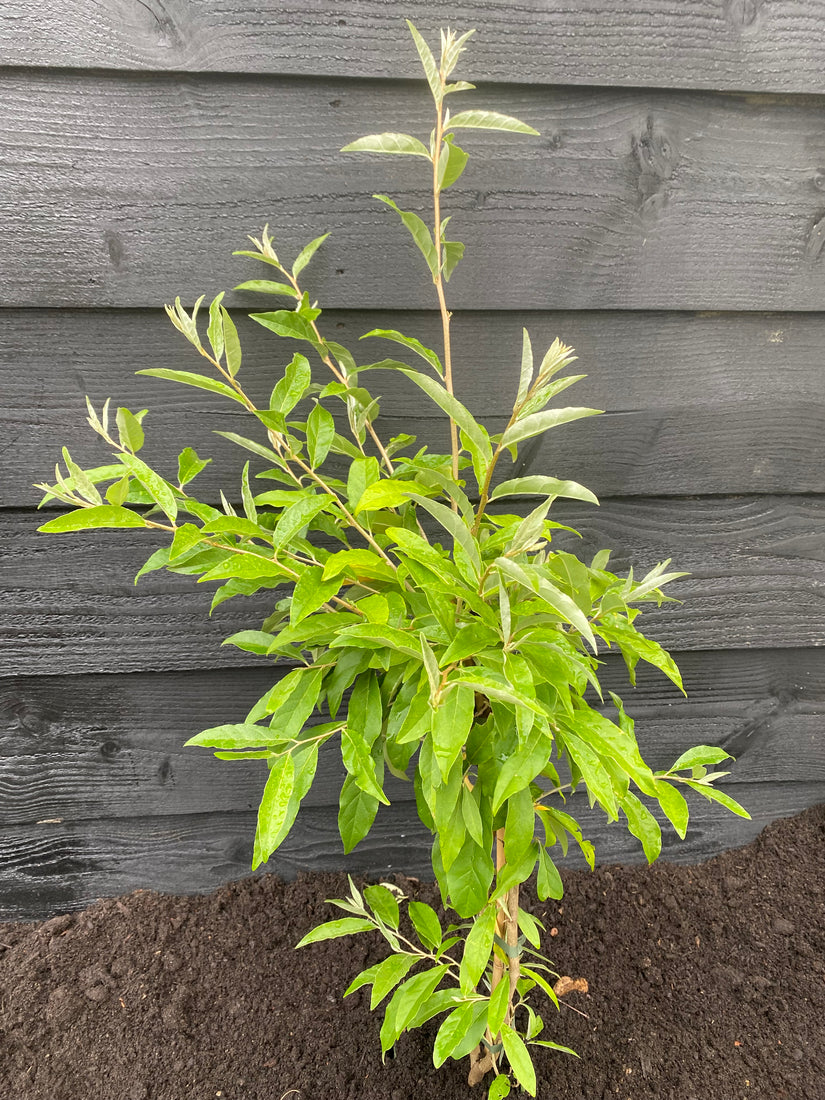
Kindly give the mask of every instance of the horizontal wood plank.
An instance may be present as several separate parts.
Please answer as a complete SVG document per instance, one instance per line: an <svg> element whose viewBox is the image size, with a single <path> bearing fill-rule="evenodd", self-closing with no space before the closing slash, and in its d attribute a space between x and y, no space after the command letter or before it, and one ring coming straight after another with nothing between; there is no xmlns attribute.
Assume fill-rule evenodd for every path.
<svg viewBox="0 0 825 1100"><path fill-rule="evenodd" d="M601 496L825 492L825 402L821 359L825 333L825 314L689 314L685 313L469 311L453 319L456 392L493 431L501 429L510 413L519 371L522 327L528 327L538 358L557 335L576 349L579 359L572 369L589 375L561 400L608 410L607 416L584 420L547 434L536 449L526 450L523 473L550 473L579 480ZM100 408L106 398L135 410L148 407L146 458L172 477L183 443L214 459L195 486L216 501L219 489L237 498L241 465L249 455L213 432L228 427L256 437L258 426L232 403L196 389L135 375L135 371L159 366L200 371L200 359L159 310L87 311L46 309L0 311L0 432L6 444L0 506L29 507L39 498L31 483L53 479L53 467L66 443L76 460L90 466L108 461L107 448L86 426L85 394ZM374 328L399 328L437 349L441 344L438 314L328 311L318 321L324 333L350 347L362 363L400 354L404 349L381 339L357 339ZM445 424L403 376L385 370L362 376L381 401L380 432L384 437L410 430L439 451L448 445ZM241 379L256 401L266 404L273 383L299 345L283 341L235 311L245 351ZM327 369L318 363L315 379L327 380ZM506 460L500 467L502 478L513 474Z"/></svg>
<svg viewBox="0 0 825 1100"><path fill-rule="evenodd" d="M814 0L785 0L780 5L759 0L642 0L606 6L602 0L534 0L516 5L492 5L474 0L464 0L449 7L450 24L460 30L478 28L461 73L485 81L721 88L805 92L825 90L825 51L818 31L821 12ZM151 0L137 4L114 0L68 0L44 7L33 0L16 0L0 13L2 65L143 69L417 78L421 74L398 7L373 0L352 0L338 11L323 0L306 0L300 5L244 0L208 0L194 4L181 0ZM432 42L446 17L443 6L431 0L409 0L402 10Z"/></svg>
<svg viewBox="0 0 825 1100"><path fill-rule="evenodd" d="M560 532L558 545L588 557L604 546L613 548L613 570L622 574L633 564L636 574L667 558L691 574L673 589L684 602L645 609L646 630L667 647L679 651L720 648L776 648L825 645L821 595L825 579L825 498L769 497L604 500L601 508L557 504L556 517L579 528L583 542ZM5 512L0 538L5 629L0 636L0 676L240 667L241 656L219 642L239 629L256 628L271 609L276 591L229 600L207 619L210 591L187 577L153 572L132 585L134 574L160 542L149 532L100 531L48 537L37 534L35 513Z"/></svg>
<svg viewBox="0 0 825 1100"><path fill-rule="evenodd" d="M26 826L0 826L0 921L33 920L84 907L101 897L114 896L139 888L177 894L206 892L249 874L256 815L246 812L135 818ZM412 802L384 808L368 838L346 857L337 836L335 811L329 807L302 810L294 831L267 865L267 869L288 880L303 870L346 870L380 879L398 872L431 879L430 836L419 822ZM749 842L774 818L793 815L823 800L823 783L802 781L790 783L739 785L733 793L752 809L751 821L730 815L722 808L699 799L691 801L691 822L686 840L682 843L669 828L663 833L663 858L672 862L693 863ZM640 845L622 827L609 825L600 811L592 811L584 804L568 805L596 847L598 862L644 863ZM582 867L582 858L572 852L561 866Z"/></svg>
<svg viewBox="0 0 825 1100"><path fill-rule="evenodd" d="M428 134L432 124L422 90L402 81L382 88L361 80L55 73L41 71L0 73L0 94L16 127L4 159L0 212L5 229L0 297L5 305L151 305L232 284L252 273L229 254L268 221L285 256L325 230L335 231L309 276L310 290L329 307L431 308L433 286L419 255L392 213L369 196L386 191L407 208L428 209L426 169L411 158L342 155L337 150L366 130L408 130ZM466 138L475 159L445 200L452 231L468 244L467 256L449 284L453 308L821 309L825 289L822 102L818 99L505 85L490 103L537 126L541 139L484 133Z"/></svg>
<svg viewBox="0 0 825 1100"><path fill-rule="evenodd" d="M244 812L256 810L267 771L260 762L227 763L217 761L208 750L182 747L185 741L203 728L243 719L250 706L281 675L264 669L243 668L229 672L0 679L0 825L22 825L142 816L173 816L206 812ZM731 785L807 780L825 785L825 753L820 732L825 721L825 648L808 650L696 652L680 657L688 699L656 671L641 665L637 689L630 688L622 660L608 656L601 677L604 689L619 693L634 719L643 753L653 768L667 767L689 746L706 743L722 746L737 758L729 781ZM315 781L303 804L315 807L336 805L344 770L335 743L330 743L321 755ZM393 804L413 799L412 786L388 776L388 795Z"/></svg>

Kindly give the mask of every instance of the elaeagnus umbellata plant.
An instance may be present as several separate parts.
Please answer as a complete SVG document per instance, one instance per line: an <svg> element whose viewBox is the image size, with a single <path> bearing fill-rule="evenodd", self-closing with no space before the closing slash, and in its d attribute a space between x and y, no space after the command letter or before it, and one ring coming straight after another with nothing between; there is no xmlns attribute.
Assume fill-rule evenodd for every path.
<svg viewBox="0 0 825 1100"><path fill-rule="evenodd" d="M548 518L556 498L598 503L586 487L545 474L510 477L506 470L526 441L599 410L550 404L582 376L563 373L575 357L559 339L538 359L526 330L513 375L513 408L504 430L491 434L455 395L446 284L463 254L441 201L468 164L460 139L479 129L503 131L522 141L537 132L515 118L483 109L450 109L473 85L449 80L470 35L442 31L440 62L410 24L434 105L434 128L427 138L387 132L358 138L343 152L408 156L432 186L432 205L424 218L383 195L375 196L412 236L431 276L443 325L438 351L397 330L373 329L356 352L325 335L321 311L303 284L304 271L325 236L310 242L291 265L279 258L267 228L242 255L261 261L270 277L237 288L283 298L286 307L250 315L273 334L305 345L279 372L267 407L258 407L243 387L239 335L219 293L209 307L205 338L198 308L166 307L171 322L203 358L202 374L161 368L139 372L210 391L248 414L251 434L219 433L256 457L244 468L237 500L206 503L193 495L192 482L208 462L185 447L175 473L156 471L140 458L144 413L88 407L90 425L114 452L111 464L82 470L64 449L65 468L40 489L75 509L42 525L43 533L119 527L162 533L166 541L140 571L165 569L217 584L211 606L237 596L272 590L271 612L260 628L241 631L227 641L290 667L240 721L200 732L186 744L210 747L221 760L263 760L268 771L254 841L253 869L266 862L288 834L314 777L320 752L340 754L345 772L337 821L347 853L365 837L384 803L386 772L413 782L419 815L433 836L431 861L444 904L456 917L444 928L435 910L390 884L374 884L333 902L347 915L314 928L298 945L377 930L390 947L386 958L356 976L346 992L371 985L371 1008L386 1001L379 1039L385 1054L403 1033L439 1016L433 1062L468 1057L470 1085L492 1072L488 1097L501 1100L515 1083L536 1095L531 1046L568 1050L544 1037L540 997L556 1002L548 961L540 954L542 924L519 905L519 887L535 876L538 898L562 898L562 882L553 856L573 839L592 868L595 854L575 818L563 809L566 794L583 788L611 821L623 820L652 863L660 852L662 834L648 803L657 805L682 838L688 824L688 790L748 817L743 808L713 786L724 750L706 746L691 749L664 771L653 772L640 755L631 720L617 695L601 696L598 652L615 648L623 654L632 684L638 661L650 662L681 689L680 673L671 657L636 626L643 604L663 602L662 586L680 576L661 563L640 579L612 574L606 549L587 562L552 544L559 524ZM385 439L370 383L389 370L400 374L444 416L450 452L434 453L407 434ZM402 358L366 362L373 337L394 342Z"/></svg>

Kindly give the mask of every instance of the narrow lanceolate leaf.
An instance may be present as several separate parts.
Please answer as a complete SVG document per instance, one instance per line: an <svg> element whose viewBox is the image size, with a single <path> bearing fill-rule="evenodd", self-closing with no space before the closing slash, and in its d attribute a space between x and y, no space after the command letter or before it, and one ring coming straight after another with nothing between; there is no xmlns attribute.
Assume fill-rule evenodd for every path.
<svg viewBox="0 0 825 1100"><path fill-rule="evenodd" d="M452 1053L457 1044L466 1032L472 1021L475 1011L473 1002L468 1001L452 1011L443 1021L436 1036L433 1051L433 1060L435 1068L440 1067Z"/></svg>
<svg viewBox="0 0 825 1100"><path fill-rule="evenodd" d="M392 360L385 360L372 366L376 368L396 369L404 373L455 421L477 448L488 464L492 458L492 449L487 435L466 407L454 397L437 381L405 364Z"/></svg>
<svg viewBox="0 0 825 1100"><path fill-rule="evenodd" d="M664 813L681 839L685 839L689 817L689 809L686 801L679 791L670 783L664 780L656 779L655 784L656 796Z"/></svg>
<svg viewBox="0 0 825 1100"><path fill-rule="evenodd" d="M418 936L424 946L431 950L435 950L441 945L443 933L438 917L434 909L426 903L413 900L408 903L408 913Z"/></svg>
<svg viewBox="0 0 825 1100"><path fill-rule="evenodd" d="M436 372L439 376L443 376L443 367L439 357L436 352L425 346L415 338L406 336L396 330L380 329L375 329L363 335L360 339L365 339L371 337L379 337L393 341L409 348L426 361Z"/></svg>
<svg viewBox="0 0 825 1100"><path fill-rule="evenodd" d="M430 500L417 494L411 493L409 497L430 513L453 538L456 546L460 546L466 555L473 568L477 578L481 568L478 546L473 536L461 519L449 508L439 502Z"/></svg>
<svg viewBox="0 0 825 1100"><path fill-rule="evenodd" d="M536 1096L536 1076L530 1055L523 1041L516 1031L504 1023L501 1028L501 1036L505 1053L515 1076L520 1085L532 1096Z"/></svg>
<svg viewBox="0 0 825 1100"><path fill-rule="evenodd" d="M453 764L470 734L473 722L474 708L474 690L467 685L459 684L445 693L440 704L433 712L432 731L433 749L442 777L446 781Z"/></svg>
<svg viewBox="0 0 825 1100"><path fill-rule="evenodd" d="M430 48L422 36L410 21L406 20L409 29L412 36L422 64L431 91L436 103L440 103L443 97L443 93L437 64Z"/></svg>
<svg viewBox="0 0 825 1100"><path fill-rule="evenodd" d="M409 954L393 954L379 964L376 970L370 1002L370 1011L374 1010L389 993L405 978L409 971L418 960L416 956Z"/></svg>
<svg viewBox="0 0 825 1100"><path fill-rule="evenodd" d="M536 594L554 610L559 616L572 625L588 640L595 652L596 644L592 629L586 616L570 598L545 579L525 569L520 565L505 558L498 558L495 563L501 573L508 579L515 581Z"/></svg>
<svg viewBox="0 0 825 1100"><path fill-rule="evenodd" d="M322 406L316 403L307 420L307 442L311 466L316 470L322 465L328 454L335 436L335 425L332 415Z"/></svg>
<svg viewBox="0 0 825 1100"><path fill-rule="evenodd" d="M224 341L223 320L221 312L221 303L225 292L220 292L212 302L209 309L209 322L207 336L213 351L216 360L220 360L224 350Z"/></svg>
<svg viewBox="0 0 825 1100"><path fill-rule="evenodd" d="M266 313L250 314L250 319L275 332L280 336L290 338L307 340L313 344L317 343L317 338L309 322L297 313L289 310L280 310Z"/></svg>
<svg viewBox="0 0 825 1100"><path fill-rule="evenodd" d="M141 483L153 499L173 522L178 513L178 503L173 491L167 483L145 463L133 454L121 453L119 457L121 461L135 478Z"/></svg>
<svg viewBox="0 0 825 1100"><path fill-rule="evenodd" d="M340 152L362 152L413 155L430 160L430 154L425 145L418 139L407 134L390 132L367 135L343 147Z"/></svg>
<svg viewBox="0 0 825 1100"><path fill-rule="evenodd" d="M376 926L372 921L361 918L350 917L339 919L321 924L310 931L296 944L296 948L365 931L376 931Z"/></svg>
<svg viewBox="0 0 825 1100"><path fill-rule="evenodd" d="M516 421L503 435L501 441L504 447L542 433L554 427L583 418L601 414L603 410L581 407L571 407L567 408L547 410L530 415Z"/></svg>
<svg viewBox="0 0 825 1100"><path fill-rule="evenodd" d="M504 115L497 112L482 110L468 110L453 116L449 121L447 129L452 130L462 128L487 129L526 134L538 136L539 132L532 127L511 116Z"/></svg>
<svg viewBox="0 0 825 1100"><path fill-rule="evenodd" d="M645 855L649 863L653 863L658 857L661 851L661 830L656 820L647 808L632 792L628 791L620 801L620 805L627 818L628 828L632 835L641 841Z"/></svg>
<svg viewBox="0 0 825 1100"><path fill-rule="evenodd" d="M671 773L696 766L717 764L727 759L733 759L730 754L721 748L712 746L697 746L682 754L669 769Z"/></svg>
<svg viewBox="0 0 825 1100"><path fill-rule="evenodd" d="M330 233L325 233L312 241L301 250L293 265L292 272L293 278L297 279L300 274L310 261L318 249L328 237Z"/></svg>
<svg viewBox="0 0 825 1100"><path fill-rule="evenodd" d="M314 496L299 500L285 510L279 518L274 530L273 544L276 551L287 544L319 513L329 506L330 498L326 496Z"/></svg>
<svg viewBox="0 0 825 1100"><path fill-rule="evenodd" d="M535 475L514 479L500 483L493 491L490 496L491 501L507 496L526 495L537 496L545 494L579 500L598 505L598 498L587 488L573 481L556 479L548 476Z"/></svg>
<svg viewBox="0 0 825 1100"><path fill-rule="evenodd" d="M37 529L41 533L60 533L99 528L133 528L146 527L146 523L140 515L124 507L104 505L76 510L48 521Z"/></svg>
<svg viewBox="0 0 825 1100"><path fill-rule="evenodd" d="M387 887L379 884L367 886L364 891L364 895L371 909L389 927L397 929L399 924L400 916L398 901Z"/></svg>
<svg viewBox="0 0 825 1100"><path fill-rule="evenodd" d="M278 759L271 769L259 809L257 829L255 839L252 869L267 861L275 847L275 839L280 832L286 817L294 785L294 767L291 755L287 754Z"/></svg>
<svg viewBox="0 0 825 1100"><path fill-rule="evenodd" d="M520 407L526 399L531 386L534 370L534 361L532 347L528 331L525 327L523 333L523 344L519 383L516 401L514 405L514 411Z"/></svg>
<svg viewBox="0 0 825 1100"><path fill-rule="evenodd" d="M187 372L162 368L152 368L138 371L137 374L153 376L217 393L229 398L243 405L243 398L227 385L210 377Z"/></svg>
<svg viewBox="0 0 825 1100"><path fill-rule="evenodd" d="M249 280L237 285L234 289L262 293L268 293L280 296L297 297L296 291L292 286L283 283L266 280Z"/></svg>
<svg viewBox="0 0 825 1100"><path fill-rule="evenodd" d="M361 495L354 513L356 515L362 512L396 507L408 501L412 490L424 488L414 482L394 480L385 478L368 486Z"/></svg>
<svg viewBox="0 0 825 1100"><path fill-rule="evenodd" d="M488 964L493 947L496 924L496 905L489 905L476 918L465 942L460 969L460 980L462 992L467 994L475 990Z"/></svg>
<svg viewBox="0 0 825 1100"><path fill-rule="evenodd" d="M126 408L118 408L116 414L116 421L121 445L136 454L142 447L144 442L144 432L139 419Z"/></svg>
<svg viewBox="0 0 825 1100"><path fill-rule="evenodd" d="M430 230L420 217L413 212L402 211L392 199L385 195L377 194L373 196L384 203L397 212L418 247L424 256L432 275L436 280L438 268L438 254Z"/></svg>
<svg viewBox="0 0 825 1100"><path fill-rule="evenodd" d="M697 781L685 780L683 782L708 800L717 802L738 816L750 820L751 816L748 811L732 798L723 792L709 785Z"/></svg>
<svg viewBox="0 0 825 1100"><path fill-rule="evenodd" d="M242 354L240 342L236 326L225 308L221 305L221 315L223 323L224 347L227 368L233 379L241 366Z"/></svg>

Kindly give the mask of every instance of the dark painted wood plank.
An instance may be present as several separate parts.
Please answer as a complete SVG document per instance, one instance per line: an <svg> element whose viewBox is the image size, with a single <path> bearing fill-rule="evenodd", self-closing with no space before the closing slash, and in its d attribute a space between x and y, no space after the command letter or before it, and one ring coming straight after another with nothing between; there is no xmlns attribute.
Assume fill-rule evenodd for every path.
<svg viewBox="0 0 825 1100"><path fill-rule="evenodd" d="M206 750L182 748L184 741L202 728L242 719L254 701L278 678L267 670L242 668L231 672L113 676L11 678L0 681L0 825L17 825L144 816L173 816L206 812L248 812L257 808L267 769L259 762L223 763ZM602 673L603 686L620 694L635 721L642 752L654 768L667 767L689 746L704 743L719 744L737 757L729 782L732 789L741 784L805 781L825 783L825 648L805 650L684 653L680 661L688 695L686 700L663 676L642 665L636 690L629 686L622 661L610 656ZM317 776L304 805L316 807L336 805L344 772L334 743L321 754ZM413 799L411 785L389 778L388 794L393 804Z"/></svg>
<svg viewBox="0 0 825 1100"><path fill-rule="evenodd" d="M101 897L118 895L138 888L177 894L205 892L249 874L256 815L248 812L135 818L28 826L0 826L0 920L42 919L56 913L82 908ZM334 810L325 807L301 811L295 831L266 866L287 880L303 870L347 870L380 879L398 872L431 879L429 835L418 820L413 803L403 803L384 809L369 837L346 857L337 836ZM726 849L749 843L770 820L800 812L822 800L825 790L821 781L736 786L734 794L753 810L752 821L746 821L700 799L691 800L691 825L683 843L670 830L664 833L663 858L675 862L698 862ZM571 807L596 847L599 862L639 863L645 861L638 844L623 828L611 826L598 811L590 811L586 804ZM573 853L563 865L581 867L583 861Z"/></svg>
<svg viewBox="0 0 825 1100"><path fill-rule="evenodd" d="M721 648L783 648L825 644L821 591L825 578L825 498L800 496L679 499L624 499L603 501L602 507L559 505L555 515L582 531L583 543L561 533L559 544L587 557L603 546L614 548L613 569L622 574L632 563L637 573L666 558L691 574L673 589L683 603L645 610L646 630L666 646L678 651ZM207 619L210 591L187 578L154 572L132 585L134 574L158 544L150 532L102 532L46 537L37 534L35 513L5 512L0 538L5 629L0 638L0 676L238 667L242 657L219 642L235 630L258 626L277 598L274 592L228 601Z"/></svg>
<svg viewBox="0 0 825 1100"><path fill-rule="evenodd" d="M603 496L825 491L825 409L822 380L823 314L720 314L502 311L457 313L453 323L456 391L493 431L502 429L517 386L522 326L529 328L538 357L557 335L576 348L580 360L573 369L589 374L563 400L608 410L608 416L585 420L548 435L529 459L525 472L549 472L581 481ZM107 397L132 409L148 407L146 456L172 475L176 469L176 455L184 441L215 460L196 485L216 500L219 487L235 496L245 452L212 433L230 417L241 433L255 434L256 425L233 405L205 392L133 374L157 365L198 371L199 358L159 311L48 310L0 310L0 434L6 443L0 505L27 508L39 499L31 483L51 476L62 445L67 444L77 460L93 466L107 460L106 449L86 425L84 395L89 393L98 409ZM324 332L351 347L363 363L400 352L397 346L375 339L359 343L358 337L374 328L402 328L432 347L440 346L440 320L436 313L329 312L319 320ZM390 371L363 376L382 401L379 427L384 436L411 430L441 450L447 434L407 379ZM243 383L258 402L266 402L275 376L299 345L281 341L236 311L244 346ZM319 365L316 378L326 379L326 368ZM510 476L509 462L504 462L501 475Z"/></svg>
<svg viewBox="0 0 825 1100"><path fill-rule="evenodd" d="M699 87L808 92L825 90L825 52L819 32L821 11L814 0L786 0L778 5L759 0L639 0L607 6L600 0L530 0L526 3L497 5L470 0L450 5L449 24L460 30L478 28L463 72L478 81ZM159 69L313 74L380 77L419 77L417 62L398 7L373 0L354 0L337 10L322 0L307 0L299 6L277 2L156 0L138 4L116 1L71 0L54 7L18 0L0 13L2 64L133 69ZM402 9L432 41L446 18L444 7L430 0L410 0Z"/></svg>
<svg viewBox="0 0 825 1100"><path fill-rule="evenodd" d="M369 196L381 190L407 206L428 209L426 171L402 158L340 155L341 146L367 130L404 128L428 134L432 123L420 88L401 82L380 88L369 82L324 79L89 75L11 71L0 76L0 94L16 127L7 151L0 208L5 246L0 292L5 305L155 305L180 293L185 300L238 281L239 264L229 256L268 220L286 256L327 228L335 232L310 276L311 291L330 306L431 308L431 281L413 245L390 212ZM449 288L453 308L530 308L821 309L825 289L822 104L820 99L506 86L496 96L496 107L536 125L543 135L538 141L486 133L474 140L475 159L450 195L451 228L470 247Z"/></svg>

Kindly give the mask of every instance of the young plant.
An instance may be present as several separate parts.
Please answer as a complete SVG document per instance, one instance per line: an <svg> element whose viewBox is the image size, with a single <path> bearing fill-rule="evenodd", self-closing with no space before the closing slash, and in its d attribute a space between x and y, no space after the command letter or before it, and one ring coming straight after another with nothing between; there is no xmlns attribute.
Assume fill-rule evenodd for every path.
<svg viewBox="0 0 825 1100"><path fill-rule="evenodd" d="M441 198L463 173L469 158L456 137L478 128L531 136L537 131L512 117L477 108L451 113L446 104L473 85L449 80L470 35L442 31L440 62L410 24L435 107L430 140L399 133L372 134L354 141L344 151L409 156L421 161L433 187L429 222L378 195L409 231L431 274L443 324L440 352L395 329L364 334L396 343L410 359L359 363L354 352L326 336L301 276L325 236L309 243L291 265L280 261L267 228L242 254L265 263L273 276L238 287L284 298L290 307L250 315L275 334L306 346L289 360L265 408L257 406L239 380L242 357L238 333L219 293L209 307L205 344L195 308L166 307L171 322L209 364L206 374L158 368L140 372L208 390L245 410L258 434L219 433L262 461L263 468L244 467L236 509L222 494L219 506L192 496L191 483L208 463L187 446L180 454L176 476L158 472L140 458L144 412L88 408L90 426L112 449L114 462L84 471L63 451L65 468L40 489L75 509L41 525L44 533L123 527L163 533L167 538L138 574L161 568L218 584L211 603L273 589L272 611L259 630L244 630L227 641L290 668L239 722L200 732L186 744L209 747L223 760L263 759L268 769L254 843L253 869L266 862L287 835L313 780L320 751L340 753L346 775L340 793L339 829L347 853L368 833L385 795L384 772L413 781L419 816L433 835L432 864L444 903L458 918L444 930L435 910L385 883L334 902L348 915L313 929L298 946L376 929L390 945L387 958L356 976L346 993L371 984L371 1008L388 998L379 1039L385 1054L404 1032L440 1015L433 1062L469 1057L471 1085L493 1071L488 1097L501 1100L515 1083L536 1095L531 1046L568 1049L541 1037L544 1024L532 1000L537 992L558 1004L540 948L542 925L519 905L519 886L536 876L539 898L562 898L562 883L552 852L575 841L592 868L594 849L564 805L565 793L583 789L613 822L622 817L652 863L661 851L660 826L643 799L656 804L682 838L688 823L687 789L747 817L745 810L712 784L725 773L707 771L730 755L707 745L687 751L666 770L654 772L643 760L621 698L602 699L598 646L621 651L632 683L637 662L648 661L682 689L675 661L636 625L643 604L666 600L661 588L681 575L660 564L639 580L609 572L606 549L587 562L551 545L559 524L547 517L557 497L597 504L594 494L575 482L541 474L510 478L501 469L528 439L599 410L547 405L582 375L562 375L575 357L558 339L537 363L525 330L511 416L503 431L491 434L455 396L446 285L464 249L449 236ZM450 453L433 453L406 434L384 440L378 426L379 405L363 381L373 371L398 371L446 415ZM521 511L511 501L533 498Z"/></svg>

